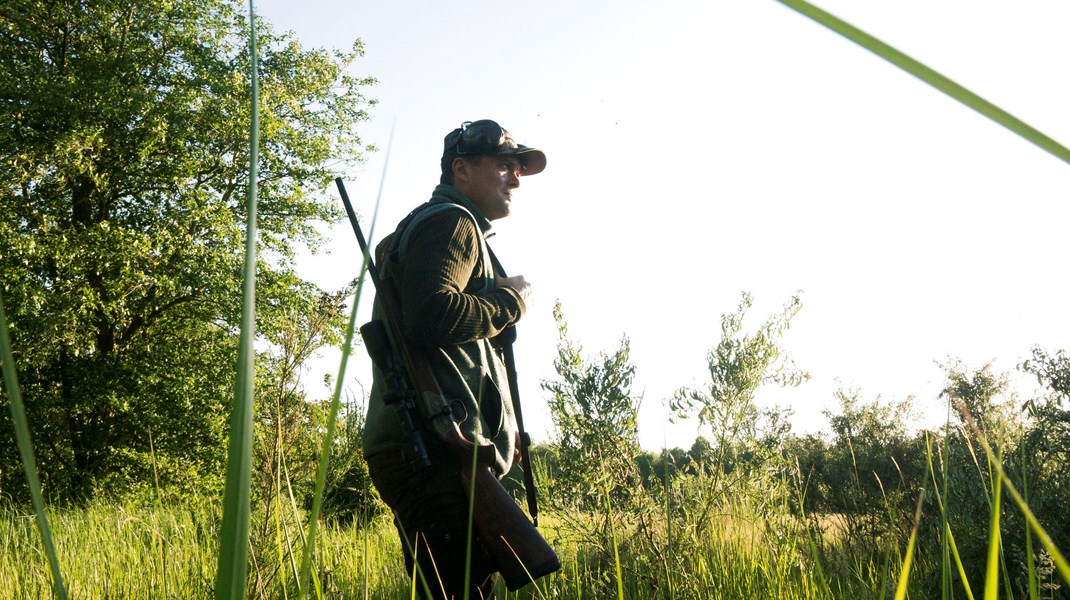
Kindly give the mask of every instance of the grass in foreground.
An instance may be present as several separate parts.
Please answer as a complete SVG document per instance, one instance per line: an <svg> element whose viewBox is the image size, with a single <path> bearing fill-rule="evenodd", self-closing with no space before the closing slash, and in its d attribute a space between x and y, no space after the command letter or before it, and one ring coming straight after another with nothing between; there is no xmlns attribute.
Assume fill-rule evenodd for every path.
<svg viewBox="0 0 1070 600"><path fill-rule="evenodd" d="M857 565L860 577L837 581L832 589L818 585L801 530L770 527L743 506L715 517L722 525L697 538L681 531L679 543L669 554L651 548L631 531L618 531L619 564L611 547L602 547L552 514L545 514L544 533L561 556L563 569L516 593L508 593L500 582L499 598L617 598L619 589L627 599L666 598L877 598L882 581L872 573L872 565ZM52 513L59 552L73 598L172 599L204 598L212 596L218 552L220 519L213 507L132 508L115 505L99 505L86 509ZM316 573L324 598L398 599L410 597L409 577L404 569L397 537L390 519L382 516L365 527L322 524L316 545ZM8 511L0 512L0 598L53 598L47 562L41 556L33 517ZM250 598L296 598L296 593L279 582L292 580L292 566L287 559L281 565L272 540L254 537L250 549L250 567L246 595Z"/></svg>

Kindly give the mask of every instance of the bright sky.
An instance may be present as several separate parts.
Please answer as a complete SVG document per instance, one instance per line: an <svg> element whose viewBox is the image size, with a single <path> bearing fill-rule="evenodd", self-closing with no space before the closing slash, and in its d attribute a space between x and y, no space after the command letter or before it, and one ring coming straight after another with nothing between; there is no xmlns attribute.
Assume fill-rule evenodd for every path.
<svg viewBox="0 0 1070 600"><path fill-rule="evenodd" d="M742 290L754 293L753 328L801 290L803 306L782 344L813 379L798 388L761 396L793 408L796 432L821 429L837 388L858 389L864 399L898 400L912 394L931 418L945 414L937 395L945 378L938 364L958 357L973 369L993 360L996 369L1012 371L1035 344L1053 350L1070 346L1070 316L1065 305L1069 166L851 42L772 0L552 0L526 4L474 1L257 0L257 10L280 30L292 29L305 46L348 49L358 36L368 52L354 72L380 79L367 93L378 100L362 139L385 148L395 127L376 238L383 237L406 212L427 199L437 182L443 135L467 119L495 118L521 143L543 149L549 158L545 173L523 180L512 216L497 223L492 245L511 274L522 273L537 286L536 300L519 326L517 353L526 423L537 441L547 439L551 424L539 381L554 376L556 332L550 311L559 297L572 335L589 355L616 350L622 335L629 335L642 401L640 433L644 448L691 446L695 424L669 425L664 402L680 386L701 385L708 377L705 354L720 338L720 315L736 310ZM817 5L894 46L1065 144L1070 143L1069 4L1058 0L821 0ZM347 223L334 229L331 254L305 260L306 277L337 288L356 275L358 250ZM384 150L346 181L367 231L386 157ZM370 384L368 363L362 354L351 365L348 378ZM1025 394L1033 382L1019 375Z"/></svg>

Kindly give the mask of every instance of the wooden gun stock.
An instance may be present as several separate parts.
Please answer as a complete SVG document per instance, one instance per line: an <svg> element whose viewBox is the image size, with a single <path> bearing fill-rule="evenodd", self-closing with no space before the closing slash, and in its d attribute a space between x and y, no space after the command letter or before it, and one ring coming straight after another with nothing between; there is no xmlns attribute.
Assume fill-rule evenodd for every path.
<svg viewBox="0 0 1070 600"><path fill-rule="evenodd" d="M538 578L561 569L557 555L492 472L496 451L492 445L477 446L465 438L452 418L446 401L429 363L411 352L400 332L400 305L392 285L381 282L369 248L360 227L341 178L337 178L336 183L346 211L364 256L365 262L379 300L389 319L387 325L404 364L409 386L417 391L419 411L430 427L460 461L462 482L473 506L473 524L510 590L515 590Z"/></svg>
<svg viewBox="0 0 1070 600"><path fill-rule="evenodd" d="M474 525L489 552L495 559L500 572L510 590L516 590L530 582L561 569L559 558L494 475L486 462L476 462L474 477L470 466L472 457L469 452L466 463L462 463L462 480L474 504Z"/></svg>

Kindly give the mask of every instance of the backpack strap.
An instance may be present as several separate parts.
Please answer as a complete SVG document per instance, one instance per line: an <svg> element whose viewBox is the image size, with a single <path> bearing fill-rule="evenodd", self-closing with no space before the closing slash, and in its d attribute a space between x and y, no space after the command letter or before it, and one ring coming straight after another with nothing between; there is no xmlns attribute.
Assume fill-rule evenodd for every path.
<svg viewBox="0 0 1070 600"><path fill-rule="evenodd" d="M450 210L459 210L470 220L475 228L479 245L479 256L483 264L484 281L481 291L486 291L494 287L492 255L487 244L485 237L474 215L465 207L443 198L432 198L431 200L413 210L399 225L392 239L386 255L388 260L382 262L380 266L380 277L389 277L391 270L402 264L408 244L418 224L432 216Z"/></svg>

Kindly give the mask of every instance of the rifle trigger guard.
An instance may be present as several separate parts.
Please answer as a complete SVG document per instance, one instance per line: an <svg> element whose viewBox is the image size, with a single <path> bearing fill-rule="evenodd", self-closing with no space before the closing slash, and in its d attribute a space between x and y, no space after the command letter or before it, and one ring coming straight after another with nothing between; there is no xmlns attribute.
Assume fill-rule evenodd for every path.
<svg viewBox="0 0 1070 600"><path fill-rule="evenodd" d="M448 414L456 423L461 423L468 419L468 413L467 409L461 401L457 400L450 401L449 408L444 408L442 414Z"/></svg>

